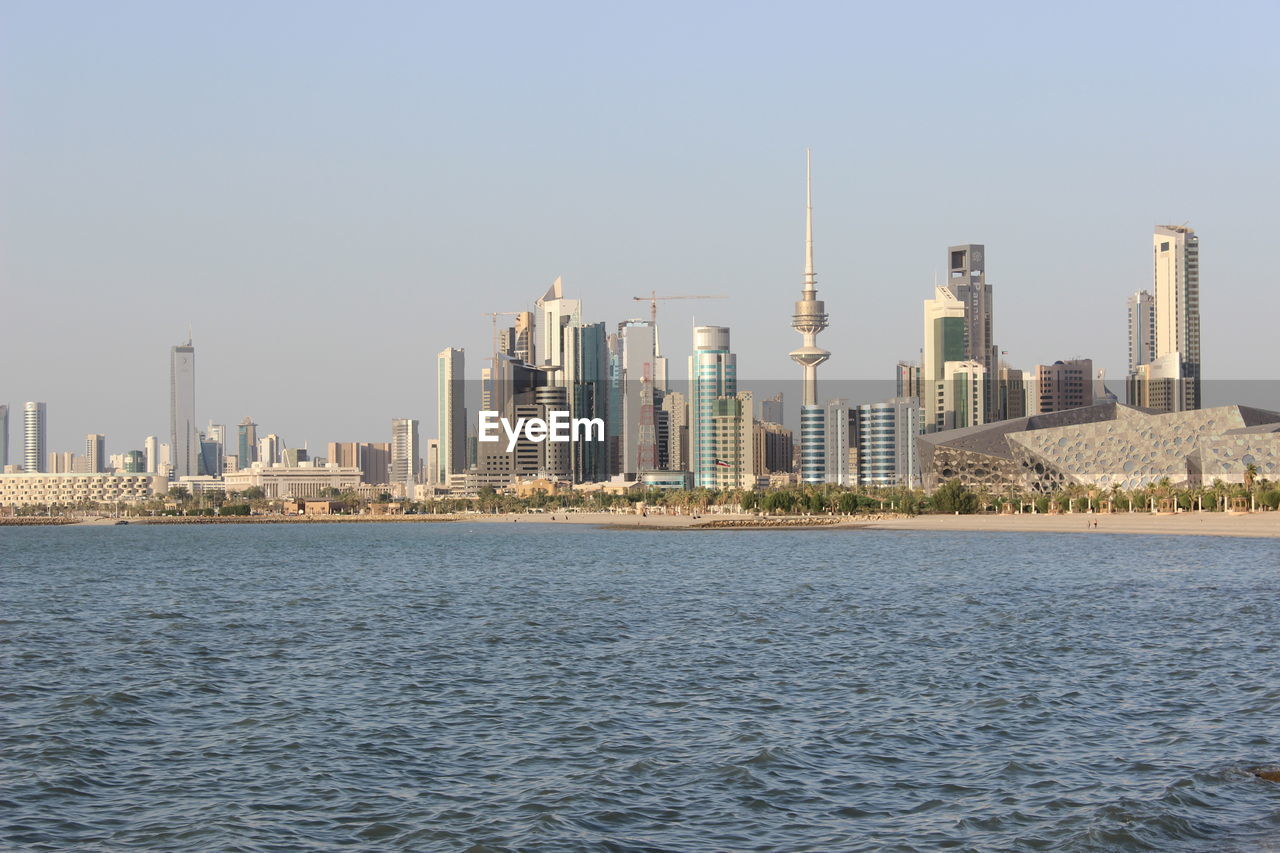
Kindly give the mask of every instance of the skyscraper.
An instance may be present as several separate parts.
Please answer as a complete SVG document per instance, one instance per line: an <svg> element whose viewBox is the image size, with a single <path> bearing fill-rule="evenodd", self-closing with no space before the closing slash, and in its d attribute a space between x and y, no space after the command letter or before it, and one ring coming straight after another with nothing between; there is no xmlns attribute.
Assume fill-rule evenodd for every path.
<svg viewBox="0 0 1280 853"><path fill-rule="evenodd" d="M391 483L404 485L407 499L413 499L420 457L419 434L419 421L415 419L392 419L392 432L390 470Z"/></svg>
<svg viewBox="0 0 1280 853"><path fill-rule="evenodd" d="M86 439L84 468L87 473L103 473L107 471L106 464L107 460L105 440L105 435L99 434L87 434Z"/></svg>
<svg viewBox="0 0 1280 853"><path fill-rule="evenodd" d="M568 385L574 378L564 375L569 329L581 325L581 301L564 298L562 280L559 276L544 295L534 304L537 310L535 322L538 339L536 350L539 366L552 373L552 385Z"/></svg>
<svg viewBox="0 0 1280 853"><path fill-rule="evenodd" d="M1156 226L1153 238L1156 359L1166 359L1171 366L1176 361L1179 386L1173 399L1174 411L1197 409L1201 406L1201 363L1200 340L1198 238L1193 230L1184 226Z"/></svg>
<svg viewBox="0 0 1280 853"><path fill-rule="evenodd" d="M1073 359L1068 361L1059 360L1050 365L1038 365L1036 374L1037 414L1044 414L1092 405L1094 401L1093 363L1091 359Z"/></svg>
<svg viewBox="0 0 1280 853"><path fill-rule="evenodd" d="M437 469L432 472L432 482L448 485L449 475L463 473L466 469L466 447L467 423L464 391L465 359L464 350L459 348L447 348L439 353L437 359L437 405L439 450L437 460Z"/></svg>
<svg viewBox="0 0 1280 853"><path fill-rule="evenodd" d="M1149 363L1156 358L1156 338L1155 334L1156 320L1155 300L1149 291L1144 290L1132 294L1127 301L1129 340L1129 372L1134 373L1140 365Z"/></svg>
<svg viewBox="0 0 1280 853"><path fill-rule="evenodd" d="M9 408L7 404L0 404L0 471L2 471L4 466L9 465Z"/></svg>
<svg viewBox="0 0 1280 853"><path fill-rule="evenodd" d="M711 326L698 326L693 329L693 352L689 358L689 460L695 486L712 487L720 479L717 475L716 441L715 434L716 400L722 397L735 397L737 393L736 372L736 357L730 350L730 331L727 327Z"/></svg>
<svg viewBox="0 0 1280 853"><path fill-rule="evenodd" d="M924 317L922 363L920 374L920 387L925 429L930 432L949 428L947 414L944 403L946 397L944 385L947 363L965 361L965 349L967 308L948 287L936 286L934 299L923 301Z"/></svg>
<svg viewBox="0 0 1280 853"><path fill-rule="evenodd" d="M618 329L618 345L621 357L620 396L622 421L619 432L620 436L622 472L629 473L657 470L658 466L658 454L655 411L654 363L656 339L656 329L652 321L628 320L620 323Z"/></svg>
<svg viewBox="0 0 1280 853"><path fill-rule="evenodd" d="M158 471L158 467L160 462L159 455L159 444L157 436L152 435L145 438L144 442L145 472L154 474Z"/></svg>
<svg viewBox="0 0 1280 853"><path fill-rule="evenodd" d="M195 476L199 471L200 442L195 415L195 357L193 344L189 338L186 344L171 347L171 441L173 457L172 477Z"/></svg>
<svg viewBox="0 0 1280 853"><path fill-rule="evenodd" d="M806 211L805 268L801 299L794 304L792 328L803 336L802 347L791 352L789 357L803 367L803 378L801 412L801 465L800 478L802 482L822 483L825 476L824 425L823 410L817 403L817 367L831 357L829 352L816 346L816 335L828 327L828 318L823 301L817 299L816 280L813 261L812 201L811 184L811 153L806 149Z"/></svg>
<svg viewBox="0 0 1280 853"><path fill-rule="evenodd" d="M944 287L965 307L965 360L975 361L983 366L985 375L994 377L998 371L999 351L993 340L993 307L992 288L985 279L985 247L980 244L962 244L948 248L948 278ZM983 388L982 422L994 420L997 415L990 384L986 383Z"/></svg>
<svg viewBox="0 0 1280 853"><path fill-rule="evenodd" d="M44 472L47 435L46 404L42 402L26 402L24 406L24 471L29 472Z"/></svg>
<svg viewBox="0 0 1280 853"><path fill-rule="evenodd" d="M608 336L603 322L580 325L571 329L566 354L566 373L573 379L568 391L568 402L572 418L599 418L608 420L610 378L609 368ZM596 482L609 479L609 445L607 441L578 441L571 444L571 475L574 482Z"/></svg>
<svg viewBox="0 0 1280 853"><path fill-rule="evenodd" d="M237 463L241 469L249 468L258 457L258 448L257 425L247 415L238 426L238 455Z"/></svg>

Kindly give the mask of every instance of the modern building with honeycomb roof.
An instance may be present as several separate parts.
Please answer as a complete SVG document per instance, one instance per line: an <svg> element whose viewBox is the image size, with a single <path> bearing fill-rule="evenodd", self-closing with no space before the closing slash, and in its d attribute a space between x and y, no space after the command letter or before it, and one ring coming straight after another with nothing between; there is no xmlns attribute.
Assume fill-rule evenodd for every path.
<svg viewBox="0 0 1280 853"><path fill-rule="evenodd" d="M1104 488L1116 486L1126 490L1154 484L1167 477L1175 485L1243 482L1247 466L1255 465L1257 478L1280 479L1280 413L1236 405L1165 414L1116 403L1107 403L919 436L919 453L923 485L929 491L952 479L985 491L1054 492L1074 484Z"/></svg>

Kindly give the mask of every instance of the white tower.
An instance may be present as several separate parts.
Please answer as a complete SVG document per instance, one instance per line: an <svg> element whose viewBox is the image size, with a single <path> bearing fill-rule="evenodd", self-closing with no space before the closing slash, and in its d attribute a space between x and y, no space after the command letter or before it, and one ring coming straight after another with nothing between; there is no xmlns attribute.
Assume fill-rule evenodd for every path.
<svg viewBox="0 0 1280 853"><path fill-rule="evenodd" d="M803 336L803 346L790 353L790 358L803 367L803 377L800 442L801 446L801 481L806 482L823 483L825 476L825 424L824 411L817 404L817 367L830 357L830 353L816 346L816 335L828 327L828 319L823 301L817 299L816 281L813 260L812 204L811 181L811 152L806 148L806 204L805 271L801 299L795 303L792 327Z"/></svg>

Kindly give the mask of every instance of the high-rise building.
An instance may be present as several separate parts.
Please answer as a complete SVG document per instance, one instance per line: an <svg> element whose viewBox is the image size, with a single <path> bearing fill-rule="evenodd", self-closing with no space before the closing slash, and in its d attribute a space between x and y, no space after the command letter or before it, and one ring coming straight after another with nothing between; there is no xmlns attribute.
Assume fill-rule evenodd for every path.
<svg viewBox="0 0 1280 853"><path fill-rule="evenodd" d="M1156 337L1155 333L1156 321L1155 299L1150 292L1143 290L1133 294L1127 299L1129 342L1129 372L1134 373L1140 365L1149 363L1156 358Z"/></svg>
<svg viewBox="0 0 1280 853"><path fill-rule="evenodd" d="M693 329L693 351L689 358L689 460L696 487L713 487L721 478L717 476L715 428L716 399L737 396L736 355L730 351L730 331L728 327L712 326L698 326Z"/></svg>
<svg viewBox="0 0 1280 853"><path fill-rule="evenodd" d="M0 404L0 471L9 463L9 408L7 404Z"/></svg>
<svg viewBox="0 0 1280 853"><path fill-rule="evenodd" d="M574 418L601 418L607 422L609 416L610 368L608 338L604 322L571 327L566 354L566 375L572 378L567 390L570 414ZM607 480L610 473L609 445L607 441L578 441L570 444L572 477L574 482L597 482Z"/></svg>
<svg viewBox="0 0 1280 853"><path fill-rule="evenodd" d="M1002 363L998 370L995 389L998 420L1006 420L1024 417L1028 415L1028 404L1026 384L1023 371Z"/></svg>
<svg viewBox="0 0 1280 853"><path fill-rule="evenodd" d="M241 469L248 468L258 459L258 446L257 425L247 415L238 426L238 463Z"/></svg>
<svg viewBox="0 0 1280 853"><path fill-rule="evenodd" d="M899 361L896 366L895 381L895 396L901 398L914 397L922 401L925 395L922 386L922 369L920 365L904 361Z"/></svg>
<svg viewBox="0 0 1280 853"><path fill-rule="evenodd" d="M157 472L160 461L159 456L159 442L157 436L151 435L144 439L145 472L153 474Z"/></svg>
<svg viewBox="0 0 1280 853"><path fill-rule="evenodd" d="M769 398L761 401L760 406L760 420L764 422L779 425L784 424L784 396L781 391Z"/></svg>
<svg viewBox="0 0 1280 853"><path fill-rule="evenodd" d="M986 369L979 361L947 361L944 366L944 377L941 404L943 419L940 430L954 429L985 424L985 407Z"/></svg>
<svg viewBox="0 0 1280 853"><path fill-rule="evenodd" d="M756 468L757 458L754 446L755 435L752 392L740 392L732 395L721 395L710 401L710 419L704 423L706 440L704 458L710 458L707 477L699 485L714 489L755 489L761 472Z"/></svg>
<svg viewBox="0 0 1280 853"><path fill-rule="evenodd" d="M24 470L29 473L45 472L45 461L47 434L46 404L42 402L26 402L24 406Z"/></svg>
<svg viewBox="0 0 1280 853"><path fill-rule="evenodd" d="M581 301L564 298L562 280L559 276L547 291L536 303L536 329L539 340L536 349L540 367L552 374L552 384L567 385L573 377L564 376L569 330L581 325Z"/></svg>
<svg viewBox="0 0 1280 853"><path fill-rule="evenodd" d="M658 466L658 451L656 429L654 371L656 328L651 321L629 320L619 323L617 338L621 356L621 419L620 434L622 471L627 474L656 470Z"/></svg>
<svg viewBox="0 0 1280 853"><path fill-rule="evenodd" d="M919 482L919 467L916 439L920 432L920 406L916 397L898 397L881 403L865 404L855 407L851 412L852 434L851 443L856 447L856 463L852 466L857 470L857 485L902 486L915 487Z"/></svg>
<svg viewBox="0 0 1280 853"><path fill-rule="evenodd" d="M779 423L760 419L755 425L755 450L757 461L756 469L759 474L790 473L793 469L793 435L791 431Z"/></svg>
<svg viewBox="0 0 1280 853"><path fill-rule="evenodd" d="M817 367L829 359L831 353L816 346L816 336L829 326L824 301L817 299L816 278L813 259L812 197L811 186L811 154L806 150L806 211L805 268L801 299L794 304L792 328L803 336L802 347L791 352L789 357L803 367L803 378L801 412L801 463L800 478L802 482L819 483L825 479L825 427L822 409L817 402Z"/></svg>
<svg viewBox="0 0 1280 853"><path fill-rule="evenodd" d="M1193 230L1184 226L1157 226L1153 239L1155 323L1155 359L1166 359L1169 365L1164 372L1172 373L1172 361L1178 363L1175 391L1172 396L1173 411L1193 410L1201 407L1201 365L1199 297L1199 253L1198 238Z"/></svg>
<svg viewBox="0 0 1280 853"><path fill-rule="evenodd" d="M689 471L689 416L686 396L678 392L668 392L663 396L662 405L666 427L666 448L665 457L667 470L678 471Z"/></svg>
<svg viewBox="0 0 1280 853"><path fill-rule="evenodd" d="M948 278L944 287L965 307L965 352L962 360L979 362L983 367L986 375L995 376L998 369L999 351L993 340L993 310L992 287L985 279L985 246L978 244L962 244L948 248ZM996 414L992 395L984 390L982 422L996 420Z"/></svg>
<svg viewBox="0 0 1280 853"><path fill-rule="evenodd" d="M437 355L437 405L439 450L436 469L430 478L432 482L448 483L449 475L463 473L466 469L466 449L467 421L465 403L465 350L458 348L446 348Z"/></svg>
<svg viewBox="0 0 1280 853"><path fill-rule="evenodd" d="M259 438L257 452L257 460L265 467L270 467L281 462L282 441L279 436L273 433Z"/></svg>
<svg viewBox="0 0 1280 853"><path fill-rule="evenodd" d="M825 467L824 482L847 487L857 485L858 475L856 466L857 456L857 442L850 429L852 411L846 399L831 399L826 405L824 455Z"/></svg>
<svg viewBox="0 0 1280 853"><path fill-rule="evenodd" d="M194 348L190 339L185 344L172 347L170 363L171 371L171 440L173 451L173 479L197 475L199 470L200 442L195 414L195 359Z"/></svg>
<svg viewBox="0 0 1280 853"><path fill-rule="evenodd" d="M107 460L105 435L99 434L88 434L86 438L85 451L85 470L89 473L107 473L106 464Z"/></svg>
<svg viewBox="0 0 1280 853"><path fill-rule="evenodd" d="M139 450L132 450L125 452L121 467L124 473L134 474L145 473L146 459L144 452Z"/></svg>
<svg viewBox="0 0 1280 853"><path fill-rule="evenodd" d="M415 419L393 419L391 448L390 471L391 484L403 484L407 496L413 496L417 479L417 473L420 467L419 421Z"/></svg>
<svg viewBox="0 0 1280 853"><path fill-rule="evenodd" d="M1036 376L1037 415L1094 405L1094 393L1093 366L1091 359L1074 359L1066 361L1059 360L1050 365L1038 365Z"/></svg>
<svg viewBox="0 0 1280 853"><path fill-rule="evenodd" d="M59 452L55 451L48 454L47 468L44 473L50 473L55 474L76 472L79 462L74 453L68 451L64 452Z"/></svg>
<svg viewBox="0 0 1280 853"><path fill-rule="evenodd" d="M949 288L935 286L935 298L924 301L924 342L920 375L921 400L926 431L931 432L946 429L948 420L944 403L945 395L946 363L964 361L966 349L966 307Z"/></svg>

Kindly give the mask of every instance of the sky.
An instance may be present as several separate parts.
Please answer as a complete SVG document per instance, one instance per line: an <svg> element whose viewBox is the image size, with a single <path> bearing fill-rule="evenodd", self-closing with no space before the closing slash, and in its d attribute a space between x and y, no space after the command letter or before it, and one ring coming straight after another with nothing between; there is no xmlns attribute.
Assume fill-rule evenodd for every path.
<svg viewBox="0 0 1280 853"><path fill-rule="evenodd" d="M420 417L424 439L435 435L435 352L463 346L473 378L491 347L490 311L526 311L558 275L591 323L646 315L634 294L727 294L727 300L664 302L658 312L665 348L680 376L692 322L731 326L741 382L798 378L789 316L803 273L804 150L812 147L817 281L832 321L818 343L833 352L819 379L891 378L896 361L919 357L922 313L950 244L985 243L997 342L1015 367L1089 356L1120 386L1127 362L1125 297L1151 285L1151 227L1187 223L1201 236L1202 361L1208 379L1275 379L1274 332L1280 297L1272 281L1280 131L1280 4L1116 4L602 3L62 2L0 1L0 402L11 405L11 461L21 453L21 403L47 402L49 450L82 450L86 433L105 433L110 454L168 434L168 349L192 334L197 352L197 418L232 425L247 415L291 445L389 440L391 418Z"/></svg>

